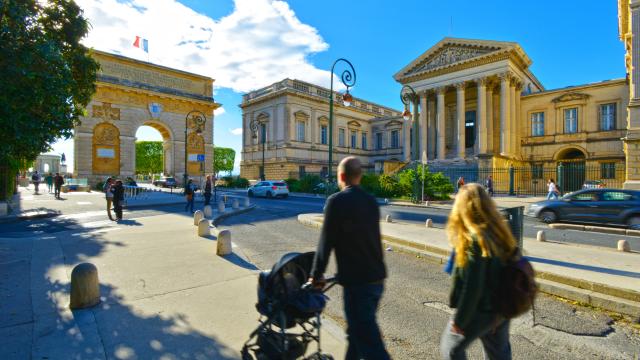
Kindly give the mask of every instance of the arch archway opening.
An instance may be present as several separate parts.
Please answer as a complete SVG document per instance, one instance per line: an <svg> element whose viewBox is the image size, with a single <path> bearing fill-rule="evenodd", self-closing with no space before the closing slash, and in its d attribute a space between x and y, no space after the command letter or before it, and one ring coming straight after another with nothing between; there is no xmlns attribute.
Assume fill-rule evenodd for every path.
<svg viewBox="0 0 640 360"><path fill-rule="evenodd" d="M586 155L583 151L577 148L567 148L558 154L557 159L559 165L562 165L562 182L560 185L564 192L570 192L578 190L582 188L585 180L586 171L585 166Z"/></svg>
<svg viewBox="0 0 640 360"><path fill-rule="evenodd" d="M164 126L154 122L146 122L138 128L135 134L136 139L135 160L135 172L138 182L150 182L163 176L173 176L173 145L170 131Z"/></svg>

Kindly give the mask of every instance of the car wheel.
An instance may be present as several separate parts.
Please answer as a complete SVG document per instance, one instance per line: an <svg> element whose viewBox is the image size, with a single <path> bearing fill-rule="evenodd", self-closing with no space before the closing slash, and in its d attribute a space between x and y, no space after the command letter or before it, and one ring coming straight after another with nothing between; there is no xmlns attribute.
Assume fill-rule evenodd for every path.
<svg viewBox="0 0 640 360"><path fill-rule="evenodd" d="M553 223L557 220L557 216L555 212L550 210L543 210L539 215L539 219L545 223L549 224Z"/></svg>
<svg viewBox="0 0 640 360"><path fill-rule="evenodd" d="M272 198L273 196L272 192L270 191L269 190L266 194L267 199L268 198Z"/></svg>
<svg viewBox="0 0 640 360"><path fill-rule="evenodd" d="M633 215L627 219L627 224L630 228L635 229L640 229L640 216L638 215Z"/></svg>
<svg viewBox="0 0 640 360"><path fill-rule="evenodd" d="M253 197L254 196L253 191L249 190L248 193L248 197Z"/></svg>

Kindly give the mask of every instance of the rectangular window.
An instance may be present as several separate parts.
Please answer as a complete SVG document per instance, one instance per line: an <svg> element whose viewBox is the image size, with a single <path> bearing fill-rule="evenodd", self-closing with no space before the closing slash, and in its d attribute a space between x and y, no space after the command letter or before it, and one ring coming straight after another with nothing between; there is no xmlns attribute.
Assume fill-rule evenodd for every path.
<svg viewBox="0 0 640 360"><path fill-rule="evenodd" d="M345 146L345 129L341 128L340 130L339 128L339 140L338 138L339 143L338 146L343 147Z"/></svg>
<svg viewBox="0 0 640 360"><path fill-rule="evenodd" d="M303 121L298 121L297 124L297 141L304 142L305 140L305 122Z"/></svg>
<svg viewBox="0 0 640 360"><path fill-rule="evenodd" d="M392 131L391 132L391 148L398 148L399 146L399 134L398 130L394 130Z"/></svg>
<svg viewBox="0 0 640 360"><path fill-rule="evenodd" d="M357 148L357 132L355 131L351 131L350 141L350 145L353 149Z"/></svg>
<svg viewBox="0 0 640 360"><path fill-rule="evenodd" d="M362 133L361 145L362 149L366 150L367 148L367 133L365 132Z"/></svg>
<svg viewBox="0 0 640 360"><path fill-rule="evenodd" d="M383 149L383 134L381 133L376 133L376 150L379 150Z"/></svg>
<svg viewBox="0 0 640 360"><path fill-rule="evenodd" d="M532 171L532 178L535 179L542 179L543 177L543 165L541 164L533 164L531 165Z"/></svg>
<svg viewBox="0 0 640 360"><path fill-rule="evenodd" d="M325 146L328 142L327 136L328 130L327 126L326 125L322 125L321 128L321 144L325 144Z"/></svg>
<svg viewBox="0 0 640 360"><path fill-rule="evenodd" d="M615 163L602 163L600 164L601 172L601 178L604 179L614 179L616 178L615 169Z"/></svg>
<svg viewBox="0 0 640 360"><path fill-rule="evenodd" d="M600 105L600 127L602 131L608 131L615 130L616 124L616 105L617 104L613 103L606 104Z"/></svg>
<svg viewBox="0 0 640 360"><path fill-rule="evenodd" d="M305 166L299 166L299 178L301 178L305 176L306 174L306 170Z"/></svg>
<svg viewBox="0 0 640 360"><path fill-rule="evenodd" d="M578 129L578 110L579 109L575 108L564 109L564 114L565 126L564 133L577 133Z"/></svg>
<svg viewBox="0 0 640 360"><path fill-rule="evenodd" d="M537 112L531 114L531 116L532 136L544 136L544 112Z"/></svg>

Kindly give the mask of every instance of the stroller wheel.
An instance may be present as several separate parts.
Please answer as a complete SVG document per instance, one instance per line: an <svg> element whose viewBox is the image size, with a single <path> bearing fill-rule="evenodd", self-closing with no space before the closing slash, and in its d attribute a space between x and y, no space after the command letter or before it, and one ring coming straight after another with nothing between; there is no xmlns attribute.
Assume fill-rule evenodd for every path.
<svg viewBox="0 0 640 360"><path fill-rule="evenodd" d="M333 356L329 354L316 353L307 358L309 360L334 360L334 358Z"/></svg>
<svg viewBox="0 0 640 360"><path fill-rule="evenodd" d="M250 354L249 350L245 345L242 350L241 352L242 360L256 360L253 355Z"/></svg>

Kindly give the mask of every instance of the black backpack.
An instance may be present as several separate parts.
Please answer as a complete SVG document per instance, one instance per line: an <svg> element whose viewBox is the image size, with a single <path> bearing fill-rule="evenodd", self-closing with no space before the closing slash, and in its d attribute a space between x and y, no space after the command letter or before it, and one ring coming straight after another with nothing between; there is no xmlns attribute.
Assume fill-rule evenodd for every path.
<svg viewBox="0 0 640 360"><path fill-rule="evenodd" d="M513 255L502 265L494 294L494 306L497 313L508 319L518 317L532 308L538 291L538 287L535 281L535 275L534 270L531 264L521 253L517 248Z"/></svg>

